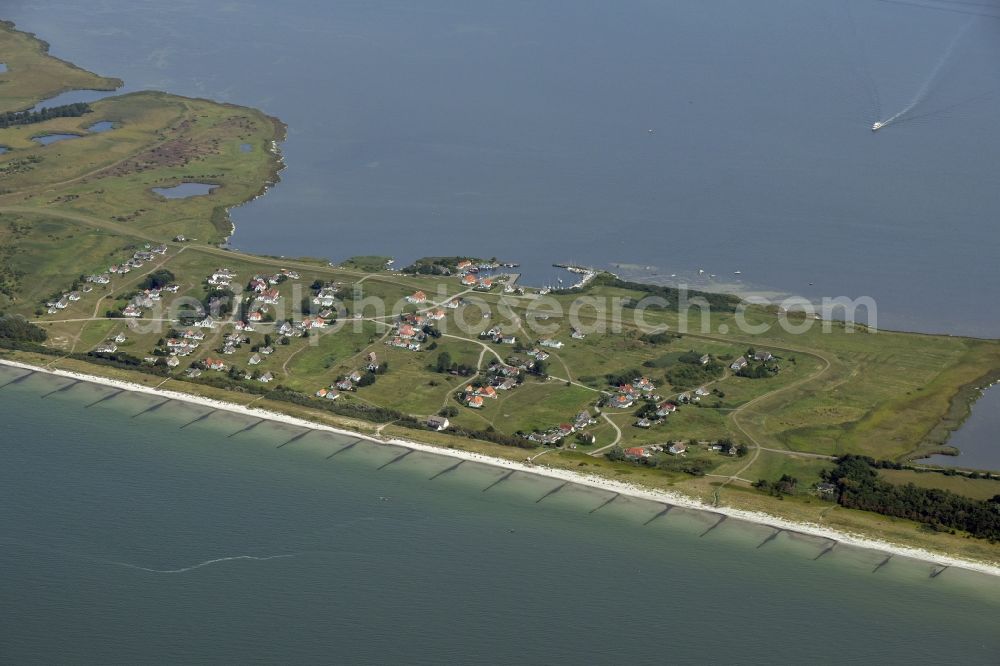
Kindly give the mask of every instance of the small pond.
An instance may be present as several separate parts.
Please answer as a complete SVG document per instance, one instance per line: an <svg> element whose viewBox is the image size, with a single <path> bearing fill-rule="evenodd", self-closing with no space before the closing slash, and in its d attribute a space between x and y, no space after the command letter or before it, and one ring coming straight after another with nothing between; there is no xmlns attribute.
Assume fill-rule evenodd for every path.
<svg viewBox="0 0 1000 666"><path fill-rule="evenodd" d="M168 199L172 199L185 198L210 194L210 193L219 186L215 184L199 183L182 183L173 187L159 188L153 188L153 192Z"/></svg>
<svg viewBox="0 0 1000 666"><path fill-rule="evenodd" d="M972 413L959 429L952 434L948 444L959 449L960 456L934 455L916 462L952 467L959 467L995 471L1000 471L1000 384L995 384L984 392L983 396L973 405Z"/></svg>
<svg viewBox="0 0 1000 666"><path fill-rule="evenodd" d="M48 108L76 103L91 103L114 94L112 91L80 90L71 90L41 101L32 108L32 111L37 111L43 108Z"/></svg>
<svg viewBox="0 0 1000 666"><path fill-rule="evenodd" d="M241 152L247 153L252 151L252 145L248 143L242 143L240 147Z"/></svg>
<svg viewBox="0 0 1000 666"><path fill-rule="evenodd" d="M114 129L114 122L110 121L99 121L87 127L88 132L99 133L108 131Z"/></svg>
<svg viewBox="0 0 1000 666"><path fill-rule="evenodd" d="M79 138L82 135L70 134L54 133L56 134L50 134L33 137L32 140L43 145L47 145L61 141L71 139Z"/></svg>
<svg viewBox="0 0 1000 666"><path fill-rule="evenodd" d="M10 149L6 146L0 146L0 155L7 153L9 150Z"/></svg>
<svg viewBox="0 0 1000 666"><path fill-rule="evenodd" d="M0 73L5 73L8 71L7 66L5 63L0 63Z"/></svg>

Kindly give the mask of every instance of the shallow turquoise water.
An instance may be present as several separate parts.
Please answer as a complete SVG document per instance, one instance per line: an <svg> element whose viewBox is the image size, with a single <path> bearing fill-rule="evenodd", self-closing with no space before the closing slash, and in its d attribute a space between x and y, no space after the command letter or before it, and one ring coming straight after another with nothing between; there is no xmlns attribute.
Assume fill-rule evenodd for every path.
<svg viewBox="0 0 1000 666"><path fill-rule="evenodd" d="M35 374L0 389L4 434L0 444L0 609L0 652L8 663L191 661L481 662L594 663L871 661L922 664L959 656L961 663L996 663L1000 650L995 621L1000 611L1000 582L953 568L931 579L932 565L895 558L872 574L885 555L840 547L819 559L826 542L783 534L759 548L771 530L728 521L701 537L716 519L677 509L647 524L663 507L620 498L570 485L549 495L560 483L482 466L405 450L316 433L295 439L298 429L199 407ZM23 373L2 368L0 385Z"/></svg>

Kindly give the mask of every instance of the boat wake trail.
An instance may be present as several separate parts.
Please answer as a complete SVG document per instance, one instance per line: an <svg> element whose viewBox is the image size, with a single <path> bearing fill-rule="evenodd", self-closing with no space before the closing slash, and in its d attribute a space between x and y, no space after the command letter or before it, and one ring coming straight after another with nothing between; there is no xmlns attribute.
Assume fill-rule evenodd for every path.
<svg viewBox="0 0 1000 666"><path fill-rule="evenodd" d="M270 556L260 556L242 555L225 557L208 560L186 567L175 569L162 569L150 568L124 562L106 560L107 563L127 568L154 573L165 574L178 574L188 572L219 563L242 560L257 561L264 561L296 557L304 553L292 553L290 554L282 554Z"/></svg>
<svg viewBox="0 0 1000 666"><path fill-rule="evenodd" d="M223 557L207 560L185 567L174 569L160 569L142 566L130 563L103 558L40 545L7 537L0 537L0 544L4 543L13 544L26 548L106 565L110 565L158 574L181 574L220 563L234 561L265 561L298 557L308 554L308 551L266 556L240 555Z"/></svg>
<svg viewBox="0 0 1000 666"><path fill-rule="evenodd" d="M884 121L878 122L872 127L873 131L906 118L909 113L927 98L945 65L950 61L957 46L975 23L978 19L971 19L959 30L949 43L941 56L932 69L929 75L909 104L899 111Z"/></svg>

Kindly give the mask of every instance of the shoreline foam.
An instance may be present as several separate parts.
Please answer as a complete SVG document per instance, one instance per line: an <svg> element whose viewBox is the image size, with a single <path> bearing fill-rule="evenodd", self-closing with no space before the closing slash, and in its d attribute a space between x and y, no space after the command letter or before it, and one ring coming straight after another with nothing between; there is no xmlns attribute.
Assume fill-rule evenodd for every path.
<svg viewBox="0 0 1000 666"><path fill-rule="evenodd" d="M797 522L761 512L745 510L727 506L712 506L692 497L669 491L647 488L572 471L519 462L458 449L451 449L398 438L380 438L350 430L317 423L270 410L247 407L234 403L83 373L42 367L1 358L0 365L67 378L134 392L157 396L318 431L359 438L378 444L388 444L423 452L554 479L647 501L719 515L798 534L826 539L850 546L923 561L934 565L960 568L1000 578L1000 565L937 554L924 549L899 545L858 534L841 531L813 523Z"/></svg>

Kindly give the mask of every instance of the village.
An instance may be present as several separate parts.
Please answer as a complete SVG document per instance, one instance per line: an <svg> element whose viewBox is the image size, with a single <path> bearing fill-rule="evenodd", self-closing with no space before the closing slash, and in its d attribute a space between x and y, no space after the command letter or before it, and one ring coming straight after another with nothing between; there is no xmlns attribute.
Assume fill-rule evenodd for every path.
<svg viewBox="0 0 1000 666"><path fill-rule="evenodd" d="M292 388L325 406L377 404L388 409L402 409L433 431L492 429L531 445L586 451L605 451L627 461L644 465L663 456L685 458L696 452L724 457L738 455L725 422L725 394L716 384L735 381L749 368L760 365L776 375L777 358L763 350L751 353L714 343L710 352L669 352L695 366L716 369L726 356L725 377L703 373L705 381L697 386L675 386L666 378L636 371L621 377L608 365L604 374L578 382L566 380L575 356L584 359L607 338L558 321L559 333L533 336L518 322L495 323L490 313L469 306L469 295L528 300L543 292L516 287L510 274L491 275L497 264L463 258L433 270L446 274L414 274L406 283L425 287L408 290L394 285L388 290L405 306L394 316L351 312L355 275L314 275L288 267L266 272L239 265L214 265L193 282L191 273L179 271L166 246L142 247L49 302L43 314L59 316L110 289L117 305L104 313L107 322L123 321L90 350L108 360L129 358L187 381L253 385ZM146 268L135 287L117 290L115 282ZM388 271L365 282L387 288L400 272ZM476 322L476 332L454 335L457 320ZM646 344L650 351L630 354L637 362L661 350ZM163 320L158 335L140 332ZM543 399L541 395L559 394L559 400ZM537 317L549 324L549 314ZM442 352L449 360L441 368Z"/></svg>

